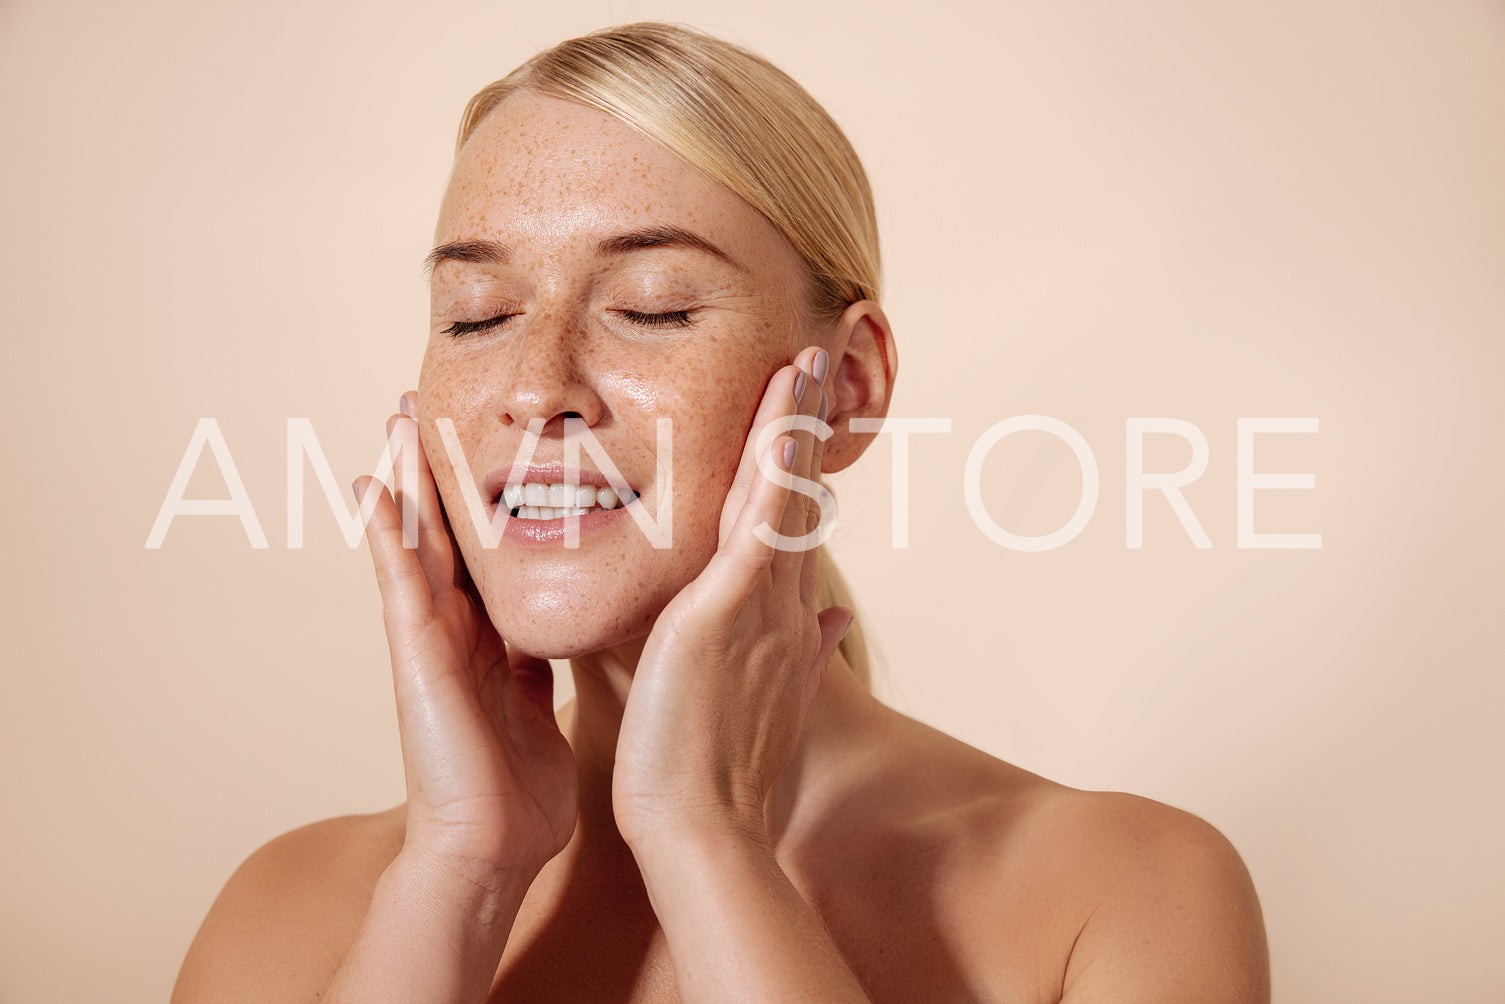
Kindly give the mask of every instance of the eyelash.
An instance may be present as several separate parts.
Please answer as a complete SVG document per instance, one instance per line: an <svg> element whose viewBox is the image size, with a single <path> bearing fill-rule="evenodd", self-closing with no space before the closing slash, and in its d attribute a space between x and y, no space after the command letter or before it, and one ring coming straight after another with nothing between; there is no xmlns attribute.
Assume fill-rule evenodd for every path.
<svg viewBox="0 0 1505 1004"><path fill-rule="evenodd" d="M647 327L688 327L691 323L688 310L674 311L654 314L630 310L622 310L617 312L631 322ZM518 314L504 314L478 322L458 321L443 329L441 333L451 336L461 336L476 333L500 326Z"/></svg>
<svg viewBox="0 0 1505 1004"><path fill-rule="evenodd" d="M499 326L517 315L513 314L504 314L485 320L476 322L460 321L453 322L449 327L442 329L442 334L456 337L480 332Z"/></svg>
<svg viewBox="0 0 1505 1004"><path fill-rule="evenodd" d="M633 323L651 327L687 327L691 323L689 317L690 310L683 310L654 314L628 310L621 310L620 314Z"/></svg>

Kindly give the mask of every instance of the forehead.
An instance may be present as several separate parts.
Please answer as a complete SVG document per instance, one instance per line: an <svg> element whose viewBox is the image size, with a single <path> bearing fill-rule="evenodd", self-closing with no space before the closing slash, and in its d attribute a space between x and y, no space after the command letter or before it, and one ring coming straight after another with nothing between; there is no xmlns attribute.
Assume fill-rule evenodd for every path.
<svg viewBox="0 0 1505 1004"><path fill-rule="evenodd" d="M496 238L537 251L563 251L590 244L604 236L646 226L669 224L684 227L706 238L747 264L790 263L794 250L772 224L742 198L629 125L608 114L580 104L524 91L510 96L482 121L456 158L437 227L437 242L480 237Z"/></svg>

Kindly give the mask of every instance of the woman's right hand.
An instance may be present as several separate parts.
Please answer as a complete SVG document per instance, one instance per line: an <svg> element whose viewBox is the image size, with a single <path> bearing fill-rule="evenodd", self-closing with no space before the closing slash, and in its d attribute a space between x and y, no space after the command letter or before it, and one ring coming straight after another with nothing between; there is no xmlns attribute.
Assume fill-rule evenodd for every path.
<svg viewBox="0 0 1505 1004"><path fill-rule="evenodd" d="M391 658L408 799L405 850L486 884L504 877L529 883L546 862L564 848L573 832L577 813L577 777L572 751L554 720L552 670L547 662L507 650L477 594L449 528L418 434L416 393L403 395L402 412L388 420L388 439L395 461L396 498L372 477L359 478L353 487L358 500L371 490L379 491L366 532L380 589ZM417 548L404 547L402 517L404 496L416 501Z"/></svg>

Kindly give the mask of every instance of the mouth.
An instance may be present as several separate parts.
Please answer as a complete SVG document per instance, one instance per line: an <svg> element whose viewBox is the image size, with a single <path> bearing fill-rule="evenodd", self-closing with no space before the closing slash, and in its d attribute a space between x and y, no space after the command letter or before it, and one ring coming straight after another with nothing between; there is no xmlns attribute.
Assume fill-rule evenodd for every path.
<svg viewBox="0 0 1505 1004"><path fill-rule="evenodd" d="M638 494L630 491L623 498L610 486L584 484L528 482L508 484L494 501L496 505L507 507L510 517L527 520L555 520L619 508L637 500Z"/></svg>

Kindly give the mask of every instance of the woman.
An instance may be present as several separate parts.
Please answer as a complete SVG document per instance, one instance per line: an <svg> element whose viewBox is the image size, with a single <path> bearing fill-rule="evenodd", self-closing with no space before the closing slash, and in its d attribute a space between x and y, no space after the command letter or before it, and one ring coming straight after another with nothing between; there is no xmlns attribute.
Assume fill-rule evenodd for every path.
<svg viewBox="0 0 1505 1004"><path fill-rule="evenodd" d="M1269 998L1259 904L1237 853L1205 822L1141 798L1068 789L1001 762L884 707L866 689L863 652L834 570L820 558L822 500L814 479L852 464L873 438L851 422L885 415L897 366L892 331L877 301L879 258L872 199L859 162L837 127L799 87L760 58L690 30L648 23L564 42L477 95L467 110L431 256L433 321L418 391L405 395L387 430L404 461L396 495L361 480L393 664L409 801L383 814L329 820L274 839L237 870L203 924L179 977L175 1001L778 1000L1251 1001ZM578 696L554 718L549 658L570 658ZM404 508L417 525L416 548L404 547Z"/></svg>

